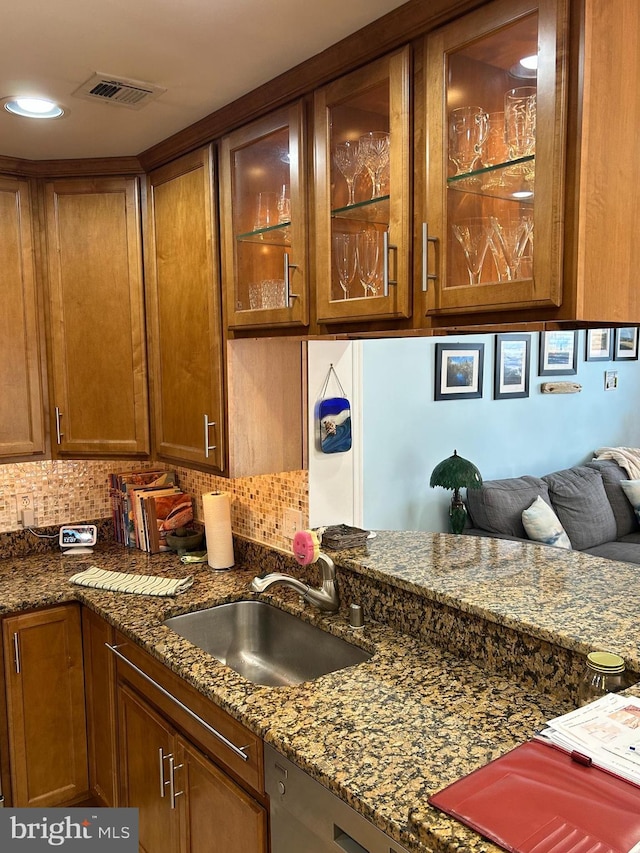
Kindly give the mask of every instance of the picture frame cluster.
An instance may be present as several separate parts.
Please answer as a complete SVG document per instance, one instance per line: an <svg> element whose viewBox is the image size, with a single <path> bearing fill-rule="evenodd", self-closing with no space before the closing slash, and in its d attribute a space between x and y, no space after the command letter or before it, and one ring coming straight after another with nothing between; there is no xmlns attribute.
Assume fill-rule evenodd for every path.
<svg viewBox="0 0 640 853"><path fill-rule="evenodd" d="M485 343L466 342L460 343L435 343L435 384L434 399L438 401L482 398ZM501 333L495 335L493 382L493 398L497 400L529 397L531 365L532 333ZM555 330L539 332L538 361L538 376L551 377L576 375L578 370L578 348L579 334L577 330ZM625 361L638 360L638 327L587 329L585 337L585 361ZM617 372L607 371L611 376L604 382L607 391L617 387Z"/></svg>

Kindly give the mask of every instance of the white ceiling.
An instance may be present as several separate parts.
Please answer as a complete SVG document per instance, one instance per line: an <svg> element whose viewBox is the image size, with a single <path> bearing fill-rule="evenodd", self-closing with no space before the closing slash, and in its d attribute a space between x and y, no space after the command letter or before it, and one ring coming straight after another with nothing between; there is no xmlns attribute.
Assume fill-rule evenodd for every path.
<svg viewBox="0 0 640 853"><path fill-rule="evenodd" d="M5 17L0 63L0 99L19 95L47 97L60 103L67 111L63 118L49 121L21 118L0 109L0 155L32 160L122 156L138 154L326 48L402 4L405 0L182 0L59 0L45 4L40 0L18 0ZM141 81L166 88L166 92L139 110L77 98L71 94L96 72Z"/></svg>

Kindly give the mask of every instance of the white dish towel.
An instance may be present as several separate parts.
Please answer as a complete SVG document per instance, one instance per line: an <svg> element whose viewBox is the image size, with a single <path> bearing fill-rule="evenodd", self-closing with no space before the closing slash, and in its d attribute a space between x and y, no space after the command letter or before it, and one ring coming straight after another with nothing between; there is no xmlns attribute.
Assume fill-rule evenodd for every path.
<svg viewBox="0 0 640 853"><path fill-rule="evenodd" d="M90 568L74 575L69 579L71 583L83 586L113 591L156 596L173 596L183 592L193 585L193 576L182 579L177 579L104 570L92 565Z"/></svg>

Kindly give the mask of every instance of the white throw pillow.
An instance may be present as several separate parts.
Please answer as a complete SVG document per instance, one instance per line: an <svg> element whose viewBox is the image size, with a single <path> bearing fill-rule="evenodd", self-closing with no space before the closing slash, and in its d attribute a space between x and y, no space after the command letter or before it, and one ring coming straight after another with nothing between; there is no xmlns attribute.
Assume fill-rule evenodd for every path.
<svg viewBox="0 0 640 853"><path fill-rule="evenodd" d="M540 543L571 550L572 546L568 536L561 523L554 511L539 495L533 502L530 507L522 512L522 523L529 538Z"/></svg>
<svg viewBox="0 0 640 853"><path fill-rule="evenodd" d="M638 519L640 522L640 480L621 480L620 484L626 496L631 504Z"/></svg>

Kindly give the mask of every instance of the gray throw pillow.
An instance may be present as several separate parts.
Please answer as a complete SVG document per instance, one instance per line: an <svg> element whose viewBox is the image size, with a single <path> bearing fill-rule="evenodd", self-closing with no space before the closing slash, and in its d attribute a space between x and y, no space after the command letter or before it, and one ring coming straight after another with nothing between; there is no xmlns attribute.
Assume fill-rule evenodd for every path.
<svg viewBox="0 0 640 853"><path fill-rule="evenodd" d="M585 466L578 466L547 475L543 478L547 484L552 505L575 550L582 550L616 540L617 530L616 520L605 490L601 474L598 470Z"/></svg>
<svg viewBox="0 0 640 853"><path fill-rule="evenodd" d="M601 473L605 490L613 510L617 525L617 539L638 531L639 525L634 511L621 486L621 480L629 480L629 475L613 460L594 460L587 463L587 467L593 468Z"/></svg>
<svg viewBox="0 0 640 853"><path fill-rule="evenodd" d="M473 526L492 533L522 538L528 538L522 522L522 512L530 507L534 500L539 496L549 504L548 487L542 479L530 476L523 477L485 481L480 489L468 489L466 501Z"/></svg>

